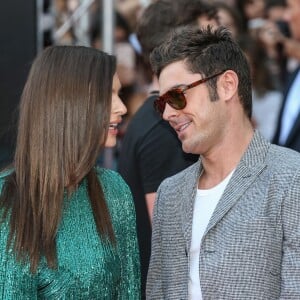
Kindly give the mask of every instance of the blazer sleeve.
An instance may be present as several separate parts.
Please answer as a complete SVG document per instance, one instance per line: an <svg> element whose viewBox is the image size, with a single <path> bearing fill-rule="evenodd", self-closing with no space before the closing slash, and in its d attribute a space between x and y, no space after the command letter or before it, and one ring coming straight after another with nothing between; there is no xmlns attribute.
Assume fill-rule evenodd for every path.
<svg viewBox="0 0 300 300"><path fill-rule="evenodd" d="M282 206L283 240L283 251L281 273L281 295L280 299L300 299L300 170L294 176L292 182L291 181Z"/></svg>
<svg viewBox="0 0 300 300"><path fill-rule="evenodd" d="M154 207L153 221L152 234L152 238L151 255L150 262L147 279L146 290L146 298L149 300L155 300L164 299L163 295L162 276L162 256L161 233L161 223L162 217L160 213L160 202L161 192L160 187L157 192L157 196Z"/></svg>

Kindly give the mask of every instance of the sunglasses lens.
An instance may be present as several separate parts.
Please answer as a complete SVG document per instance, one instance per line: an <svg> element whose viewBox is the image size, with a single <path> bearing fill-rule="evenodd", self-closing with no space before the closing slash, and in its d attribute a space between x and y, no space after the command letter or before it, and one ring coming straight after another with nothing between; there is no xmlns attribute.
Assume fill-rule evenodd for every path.
<svg viewBox="0 0 300 300"><path fill-rule="evenodd" d="M182 91L174 90L172 90L168 92L169 95L167 103L173 108L177 110L179 110L183 109L186 105L186 100L184 95Z"/></svg>
<svg viewBox="0 0 300 300"><path fill-rule="evenodd" d="M165 101L163 97L158 97L154 102L154 107L157 112L161 115L163 114L165 107Z"/></svg>
<svg viewBox="0 0 300 300"><path fill-rule="evenodd" d="M165 109L165 106L167 102L173 109L179 110L183 109L186 105L186 100L184 94L180 91L174 90L170 90L165 94L157 98L154 102L154 109L162 115Z"/></svg>

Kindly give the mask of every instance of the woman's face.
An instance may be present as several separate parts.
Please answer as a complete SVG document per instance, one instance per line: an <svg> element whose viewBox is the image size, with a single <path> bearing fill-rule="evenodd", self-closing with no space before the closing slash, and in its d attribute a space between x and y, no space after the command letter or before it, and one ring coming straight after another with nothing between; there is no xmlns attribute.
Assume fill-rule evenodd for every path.
<svg viewBox="0 0 300 300"><path fill-rule="evenodd" d="M248 19L262 18L264 17L265 7L265 1L263 0L251 0L244 4L244 8L245 14Z"/></svg>
<svg viewBox="0 0 300 300"><path fill-rule="evenodd" d="M234 38L236 38L238 34L238 30L236 26L235 22L233 18L230 14L226 9L220 8L217 13L220 25L221 25L229 29L229 30L232 34Z"/></svg>
<svg viewBox="0 0 300 300"><path fill-rule="evenodd" d="M291 33L294 39L300 41L300 0L287 0L287 7L284 14L284 20L288 22Z"/></svg>
<svg viewBox="0 0 300 300"><path fill-rule="evenodd" d="M124 104L120 98L118 94L120 90L121 86L119 78L117 74L115 74L113 78L112 95L112 101L110 119L109 128L107 138L105 143L105 147L113 147L115 146L117 141L118 127L122 120L122 116L127 113L127 109Z"/></svg>

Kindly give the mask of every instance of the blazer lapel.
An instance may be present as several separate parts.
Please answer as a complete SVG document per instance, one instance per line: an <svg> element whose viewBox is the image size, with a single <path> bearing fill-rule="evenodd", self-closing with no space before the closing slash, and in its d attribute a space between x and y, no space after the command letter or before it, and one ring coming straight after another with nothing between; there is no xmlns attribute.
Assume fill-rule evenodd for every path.
<svg viewBox="0 0 300 300"><path fill-rule="evenodd" d="M255 132L254 136L247 149L230 180L221 198L218 203L214 212L210 220L204 235L220 221L239 199L252 184L258 176L266 166L264 161L269 147L270 143L263 138L258 132Z"/></svg>
<svg viewBox="0 0 300 300"><path fill-rule="evenodd" d="M192 230L193 210L198 183L200 175L202 171L202 164L200 158L199 161L193 165L188 170L190 171L185 173L185 177L180 188L182 197L181 201L182 203L182 212L181 216L182 222L182 227L183 233L187 243L187 249L189 249L190 245Z"/></svg>

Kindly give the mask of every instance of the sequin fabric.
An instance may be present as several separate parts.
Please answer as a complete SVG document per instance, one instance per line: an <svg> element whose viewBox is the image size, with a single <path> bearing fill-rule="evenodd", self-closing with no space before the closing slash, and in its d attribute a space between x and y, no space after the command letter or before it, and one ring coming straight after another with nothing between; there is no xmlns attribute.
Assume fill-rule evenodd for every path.
<svg viewBox="0 0 300 300"><path fill-rule="evenodd" d="M7 221L1 224L0 231L0 299L56 299L126 299L131 300L140 299L140 279L139 258L135 222L135 213L131 194L128 187L120 176L114 171L102 169L97 169L111 216L118 246L113 247L99 238L87 194L86 184L84 181L70 199L66 199L62 221L59 228L56 241L57 245L58 267L54 270L48 268L46 262L42 259L37 273L33 274L29 272L29 265L16 262L12 250L6 250L6 245L9 229ZM0 177L0 189L5 179L5 174Z"/></svg>

